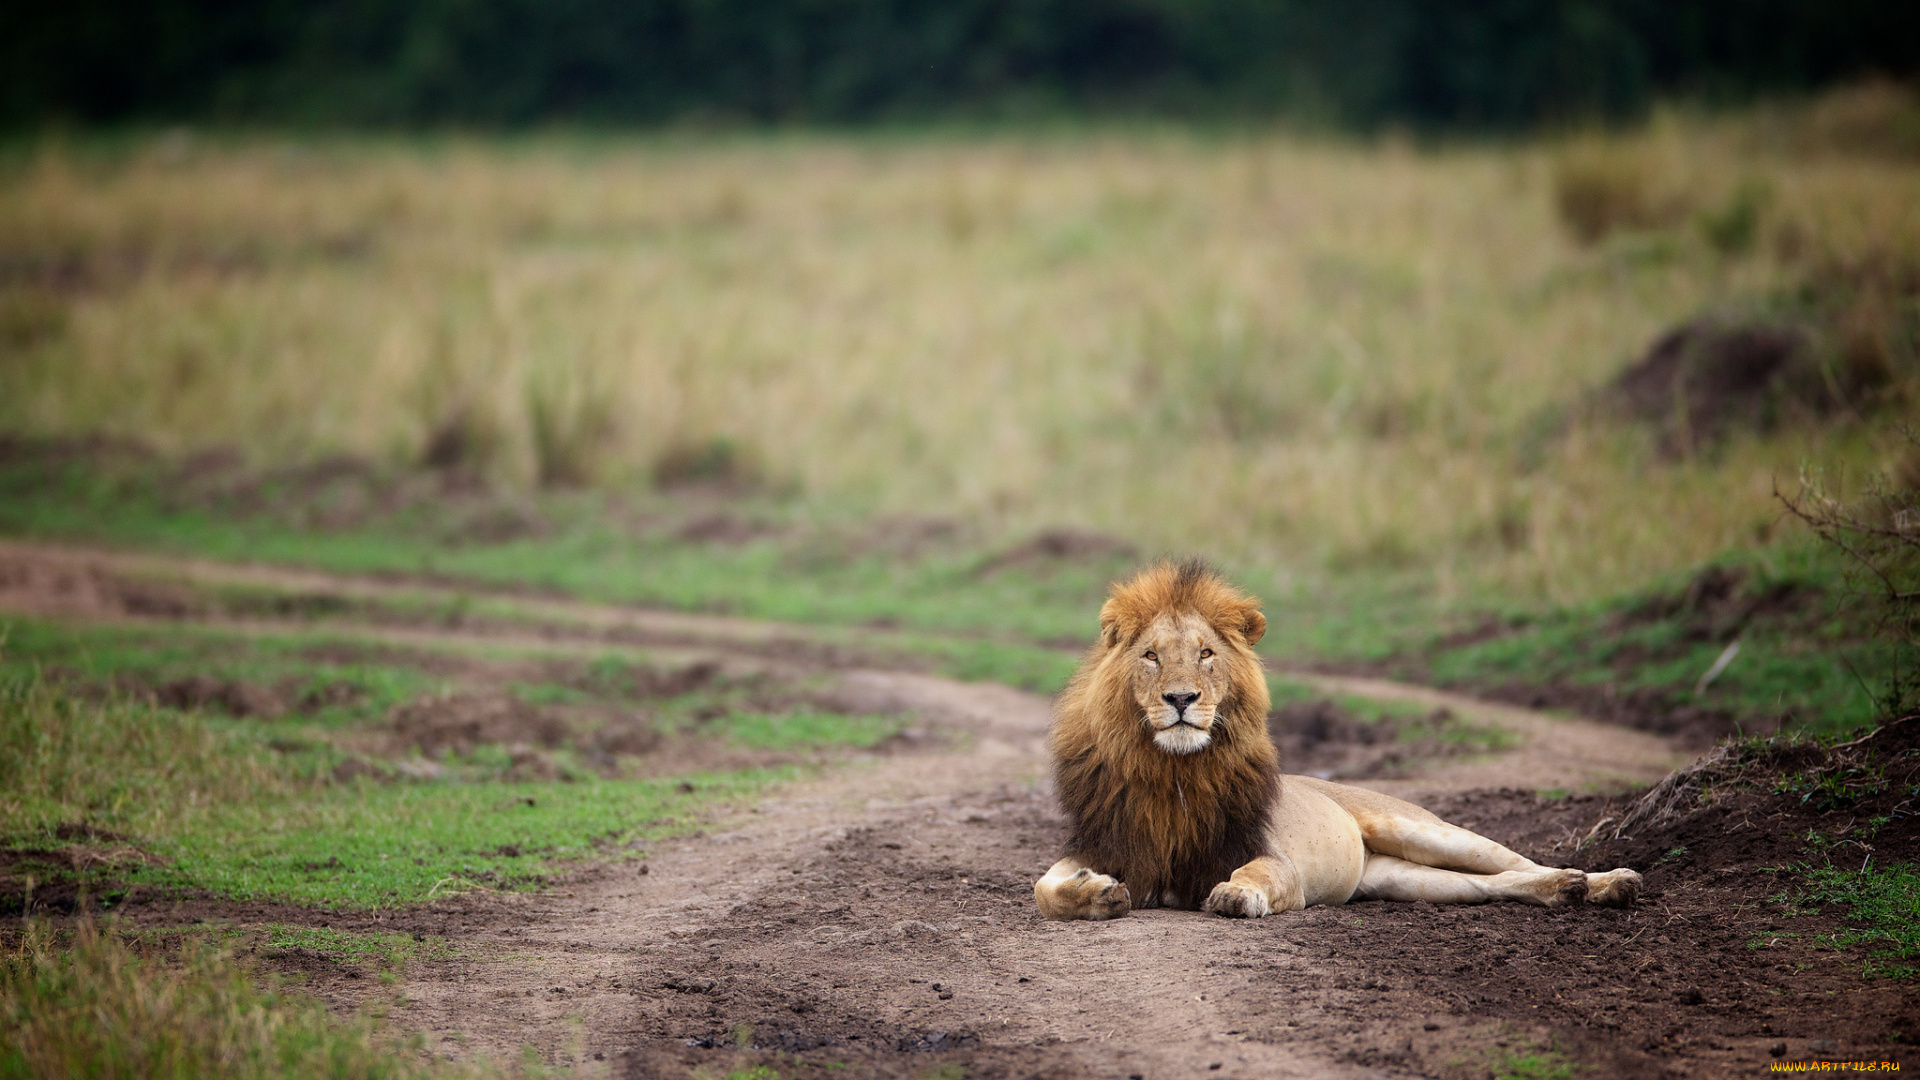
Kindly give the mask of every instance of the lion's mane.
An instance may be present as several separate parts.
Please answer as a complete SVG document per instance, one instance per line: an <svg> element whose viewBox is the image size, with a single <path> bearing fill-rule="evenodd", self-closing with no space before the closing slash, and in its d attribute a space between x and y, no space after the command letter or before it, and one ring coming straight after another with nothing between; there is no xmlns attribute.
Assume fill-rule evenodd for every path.
<svg viewBox="0 0 1920 1080"><path fill-rule="evenodd" d="M1066 852L1125 882L1136 906L1198 907L1216 884L1265 851L1265 832L1280 787L1279 758L1265 725L1269 699L1262 667L1252 648L1266 629L1256 601L1229 585L1198 561L1158 564L1115 586L1101 613L1102 634L1059 699L1050 738L1057 798L1072 827ZM1131 689L1127 649L1162 614L1188 612L1204 618L1224 639L1229 688L1218 707L1209 745L1192 755L1173 755L1157 747Z"/></svg>

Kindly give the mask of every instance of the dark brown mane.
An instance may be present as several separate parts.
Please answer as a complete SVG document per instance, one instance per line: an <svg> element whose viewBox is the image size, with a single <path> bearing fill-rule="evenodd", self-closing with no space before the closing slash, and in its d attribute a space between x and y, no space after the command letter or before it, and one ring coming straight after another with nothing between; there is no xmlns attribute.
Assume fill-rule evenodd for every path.
<svg viewBox="0 0 1920 1080"><path fill-rule="evenodd" d="M1251 647L1266 629L1257 603L1196 561L1158 564L1115 586L1102 612L1102 635L1060 698L1051 737L1056 795L1073 828L1066 852L1127 883L1135 906L1199 907L1214 886L1266 850L1265 832L1279 786L1279 760L1264 724L1269 702L1263 670ZM1123 660L1127 646L1163 613L1197 613L1225 639L1232 690L1220 704L1208 747L1187 756L1159 750L1132 695Z"/></svg>

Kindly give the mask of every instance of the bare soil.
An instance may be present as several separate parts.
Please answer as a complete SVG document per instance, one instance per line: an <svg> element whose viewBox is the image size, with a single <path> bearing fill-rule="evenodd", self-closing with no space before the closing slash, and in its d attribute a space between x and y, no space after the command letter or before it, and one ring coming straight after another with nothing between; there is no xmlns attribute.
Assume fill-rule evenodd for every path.
<svg viewBox="0 0 1920 1080"><path fill-rule="evenodd" d="M1480 1077L1545 1052L1623 1076L1751 1076L1777 1057L1901 1060L1920 1033L1920 998L1913 983L1866 979L1859 954L1817 950L1813 938L1843 916L1773 906L1810 829L1913 858L1912 819L1871 801L1825 807L1759 786L1688 790L1660 822L1615 838L1636 797L1687 758L1669 737L1357 676L1315 676L1323 691L1410 702L1515 733L1519 745L1504 753L1402 761L1362 784L1415 800L1547 863L1603 868L1624 862L1647 873L1648 890L1635 910L1359 904L1238 923L1192 912L1147 910L1107 924L1049 924L1035 913L1030 888L1065 840L1045 784L1046 701L1015 690L838 662L809 668L859 711L912 713L925 728L954 734L851 759L714 817L700 834L656 847L645 864L581 866L543 894L470 893L401 911L347 913L190 897L135 897L125 916L147 926L286 923L445 937L452 956L412 961L399 985L385 986L368 970L298 950L256 954L262 968L295 975L340 1010L384 1006L393 1022L425 1033L434 1053L514 1055L531 1045L546 1061L612 1077L719 1075L765 1063L790 1076L919 1077L950 1061L973 1077L1376 1076ZM125 557L8 545L0 554L0 606L86 618L163 620L198 617L187 607L152 614L90 599L114 594L97 583L131 573ZM805 665L806 650L766 646L804 633L797 628L538 600L585 643L625 626L677 644L687 658ZM1348 755L1359 735L1331 723L1296 766ZM354 596L381 583L286 572L307 593ZM466 727L426 715L411 730L421 738L470 737ZM415 641L485 639L487 628L409 629ZM1864 813L1891 819L1871 840L1855 830ZM369 639L405 646L392 627L368 626ZM4 582L54 580L82 582L66 591ZM171 569L204 578L224 571L197 564ZM105 852L125 845L105 836L85 842ZM258 582L282 572L240 568Z"/></svg>

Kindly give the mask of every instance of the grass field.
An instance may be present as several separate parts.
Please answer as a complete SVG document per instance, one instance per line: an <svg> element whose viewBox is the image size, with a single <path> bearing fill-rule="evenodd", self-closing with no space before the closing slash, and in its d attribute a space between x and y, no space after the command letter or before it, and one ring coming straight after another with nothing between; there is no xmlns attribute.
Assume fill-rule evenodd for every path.
<svg viewBox="0 0 1920 1080"><path fill-rule="evenodd" d="M1715 119L1668 114L1641 132L1506 146L1414 146L1153 131L1097 131L1033 137L771 136L716 142L601 138L318 140L183 136L19 147L0 176L0 251L6 254L3 428L17 433L130 435L178 457L225 449L261 466L350 454L378 462L461 466L510 485L697 486L757 491L785 517L831 523L930 517L1005 537L1054 526L1098 529L1148 549L1193 549L1248 570L1266 593L1331 573L1404 574L1444 600L1485 593L1568 602L1616 592L1736 548L1790 541L1771 493L1811 465L1840 478L1899 464L1883 422L1792 423L1665 454L1653 432L1596 413L1596 394L1665 330L1704 313L1804 318L1832 363L1872 368L1866 407L1904 399L1912 377L1912 279L1920 243L1920 170L1832 133L1900 125L1913 107L1894 90L1870 88L1800 113Z"/></svg>
<svg viewBox="0 0 1920 1080"><path fill-rule="evenodd" d="M1872 721L1905 654L1861 601L1846 561L1785 516L1777 491L1920 487L1920 457L1900 428L1920 387L1920 168L1903 139L1920 113L1911 93L1881 85L1727 117L1666 111L1643 129L1479 145L1128 128L1050 132L372 138L170 133L49 139L0 149L0 535L367 575L378 596L284 586L139 583L153 609L0 622L0 899L22 908L116 907L133 891L355 911L413 908L452 892L534 890L588 862L625 862L816 766L874 760L916 720L835 702L821 674L861 662L1057 690L1091 636L1107 581L1159 552L1202 553L1265 600L1276 666L1355 668L1634 723L1677 717L1711 737L1777 726L1830 736ZM114 1071L268 1076L316 1060L314 1075L429 1075L445 1069L368 1016L341 1020L259 981L219 935L184 943L81 924L0 935L0 1077ZM720 670L628 645L540 645L555 597L807 623L812 675ZM1623 376L1671 329L1720 327L1683 360L1709 365L1728 340L1793 341L1795 361L1763 386L1631 407ZM1887 973L1911 974L1911 872L1810 875L1806 900L1852 904L1864 926L1830 942L1867 946ZM437 941L274 924L247 942L380 969L384 987ZM1342 698L1339 709L1421 748L1488 754L1512 737L1417 710ZM1487 1067L1506 1076L1568 1075L1561 1048L1523 1043ZM181 1032L173 1043L104 1035L115 1023ZM1318 698L1276 673L1277 705Z"/></svg>
<svg viewBox="0 0 1920 1080"><path fill-rule="evenodd" d="M232 898L360 908L411 904L448 891L537 888L570 864L644 858L649 842L690 831L710 812L786 778L824 753L871 746L901 730L902 717L842 714L810 703L805 686L724 676L706 668L659 668L625 654L574 662L514 650L400 650L325 632L273 639L237 632L84 628L15 620L0 669L0 872L17 906L36 878L70 900L73 888L99 881L109 903L129 889L194 890Z"/></svg>

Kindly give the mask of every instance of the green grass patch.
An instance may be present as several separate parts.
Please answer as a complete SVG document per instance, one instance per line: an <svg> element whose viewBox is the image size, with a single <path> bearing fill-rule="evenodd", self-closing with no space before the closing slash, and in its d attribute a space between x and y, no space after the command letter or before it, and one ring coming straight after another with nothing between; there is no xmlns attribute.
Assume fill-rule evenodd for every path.
<svg viewBox="0 0 1920 1080"><path fill-rule="evenodd" d="M1848 926L1819 936L1815 941L1824 947L1843 950L1859 946L1867 950L1862 969L1869 978L1912 979L1920 975L1920 869L1910 863L1899 863L1848 871L1829 866L1803 869L1804 883L1793 903L1846 905Z"/></svg>
<svg viewBox="0 0 1920 1080"><path fill-rule="evenodd" d="M1138 561L1121 553L1074 559L1001 559L1018 537L977 536L910 555L873 550L860 539L872 523L767 495L743 500L728 511L778 528L737 545L688 540L677 529L693 511L652 493L537 495L545 528L506 538L452 533L430 507L324 531L285 517L221 503L187 504L168 496L169 474L159 467L119 468L27 455L0 464L0 535L104 541L208 558L300 565L348 573L425 574L487 588L540 589L590 600L742 615L816 625L824 642L918 660L961 679L990 679L1047 693L1061 688L1093 634L1107 584ZM1809 544L1735 553L1709 572L1681 574L1603 601L1519 608L1482 595L1443 602L1425 575L1379 568L1283 581L1260 568L1224 566L1230 576L1266 599L1270 631L1260 651L1286 661L1376 664L1428 682L1467 687L1551 682L1625 694L1656 693L1671 707L1695 705L1827 732L1855 728L1873 718L1875 685L1890 668L1894 652L1862 625L1835 553ZM412 596L401 594L379 603L427 621L517 617L511 598ZM328 614L288 598L234 588L227 600L264 613ZM1738 638L1741 653L1711 685L1696 693L1695 686L1729 641ZM1721 592L1696 587L1731 574ZM635 516L666 523L636 530Z"/></svg>
<svg viewBox="0 0 1920 1080"><path fill-rule="evenodd" d="M38 678L0 677L0 841L12 846L41 846L62 842L56 831L63 824L84 822L95 828L143 835L194 825L217 804L262 802L287 797L300 788L300 779L255 733L241 729L219 727L196 715L185 715L126 699L90 700L67 695Z"/></svg>
<svg viewBox="0 0 1920 1080"><path fill-rule="evenodd" d="M309 633L244 633L187 623L160 628L73 624L22 618L0 624L5 636L0 652L0 677L26 678L40 671L87 686L132 692L137 696L191 678L244 682L273 689L278 700L310 722L331 726L377 718L394 705L443 688L447 680L410 664L373 659L376 651L338 633L320 630Z"/></svg>
<svg viewBox="0 0 1920 1080"><path fill-rule="evenodd" d="M1809 546L1744 557L1605 601L1557 609L1496 612L1479 616L1484 633L1471 633L1454 618L1455 634L1431 634L1425 643L1400 643L1400 663L1437 684L1469 687L1552 683L1625 697L1644 694L1668 707L1701 707L1753 719L1784 718L1788 727L1833 734L1862 727L1876 719L1878 687L1897 669L1899 647L1876 636L1868 605L1855 596L1835 553ZM1701 680L1734 641L1740 649L1719 675L1702 687Z"/></svg>
<svg viewBox="0 0 1920 1080"><path fill-rule="evenodd" d="M1471 723L1446 710L1438 710L1412 702L1379 700L1352 695L1326 694L1308 685L1284 678L1269 676L1269 688L1274 707L1279 708L1291 703L1327 700L1362 724L1391 724L1395 742L1438 744L1460 753L1493 753L1519 745L1520 737L1501 727Z"/></svg>
<svg viewBox="0 0 1920 1080"><path fill-rule="evenodd" d="M284 925L276 924L264 928L260 946L268 950L296 950L319 955L338 962L374 965L396 972L403 971L410 961L448 959L459 952L442 937L391 933L353 933L322 927Z"/></svg>
<svg viewBox="0 0 1920 1080"><path fill-rule="evenodd" d="M79 876L102 884L204 889L223 896L358 907L396 906L461 888L536 888L558 868L579 860L636 857L647 842L692 828L715 804L748 794L791 774L787 769L665 779L599 780L589 775L573 783L335 783L301 768L299 754L277 751L259 724L220 724L202 715L121 699L91 700L66 694L42 679L0 678L0 847L48 853L16 864L14 873L46 880L77 875L59 851L82 844L101 852ZM864 739L872 730L847 726L838 736Z"/></svg>
<svg viewBox="0 0 1920 1080"><path fill-rule="evenodd" d="M74 932L56 932L37 922L0 940L0 1079L133 1076L166 1080L303 1080L307 1078L382 1080L499 1076L509 1073L487 1064L456 1065L427 1054L422 1037L400 1038L369 1017L335 1018L319 1001L292 994L275 985L260 986L232 956L200 938L129 939L84 923Z"/></svg>
<svg viewBox="0 0 1920 1080"><path fill-rule="evenodd" d="M1091 643L1106 583L1130 564L1124 557L1048 563L1031 573L1021 567L991 568L992 548L947 549L914 560L858 552L859 545L835 541L840 522L823 522L779 501L740 508L741 515L787 519L800 532L797 539L720 546L624 528L598 494L548 497L542 506L552 523L538 535L497 541L450 538L427 522L393 519L350 529L316 530L223 508L182 508L167 500L159 474L139 470L111 475L76 462L0 461L0 535L107 541L219 560L291 564L349 573L426 573L493 586L531 586L600 601L748 615L775 620L850 625L878 623L925 630L999 633L1018 643L1063 638ZM971 658L974 663L991 662L991 653Z"/></svg>
<svg viewBox="0 0 1920 1080"><path fill-rule="evenodd" d="M1492 1063L1492 1074L1499 1080L1568 1080L1575 1075L1576 1064L1564 1055L1551 1049L1532 1049L1524 1051L1505 1050L1497 1054Z"/></svg>
<svg viewBox="0 0 1920 1080"><path fill-rule="evenodd" d="M193 830L152 842L152 850L170 861L168 865L137 868L130 881L204 889L236 899L263 899L307 905L367 908L403 906L449 892L478 887L512 890L537 888L570 862L641 857L646 843L690 830L716 802L748 795L791 773L784 770L762 770L671 779L561 783L490 783L356 784L324 788L303 798L222 806L204 816Z"/></svg>
<svg viewBox="0 0 1920 1080"><path fill-rule="evenodd" d="M783 714L753 713L732 713L705 725L733 742L746 747L779 750L810 746L835 746L870 747L898 733L905 725L900 717L851 715L802 710Z"/></svg>

